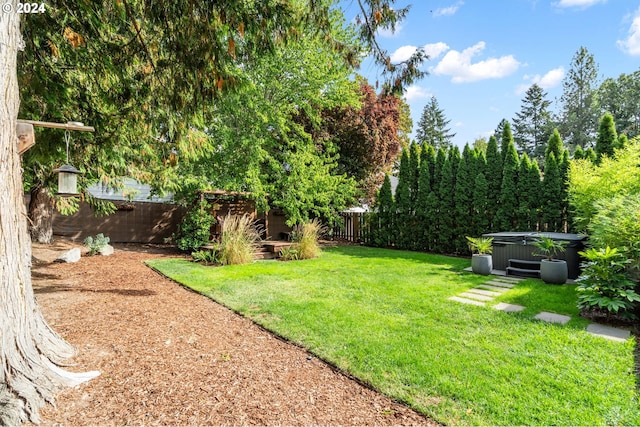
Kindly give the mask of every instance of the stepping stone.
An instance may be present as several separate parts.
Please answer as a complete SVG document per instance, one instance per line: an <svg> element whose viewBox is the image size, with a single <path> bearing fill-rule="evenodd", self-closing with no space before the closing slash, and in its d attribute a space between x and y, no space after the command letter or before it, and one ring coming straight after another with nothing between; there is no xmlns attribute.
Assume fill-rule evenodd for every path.
<svg viewBox="0 0 640 427"><path fill-rule="evenodd" d="M525 279L521 277L509 276L497 276L492 278L492 280L502 281L510 283L517 283Z"/></svg>
<svg viewBox="0 0 640 427"><path fill-rule="evenodd" d="M493 297L482 295L477 294L469 292L464 292L459 294L460 296L465 297L470 299L474 299L480 301L493 301L494 299Z"/></svg>
<svg viewBox="0 0 640 427"><path fill-rule="evenodd" d="M570 316L562 315L554 313L546 312L542 312L537 315L533 318L547 322L552 323L566 324L571 318Z"/></svg>
<svg viewBox="0 0 640 427"><path fill-rule="evenodd" d="M466 292L482 295L491 297L495 297L499 296L503 293L502 292L498 292L480 289L474 288L469 290Z"/></svg>
<svg viewBox="0 0 640 427"><path fill-rule="evenodd" d="M464 298L454 296L454 297L447 298L450 300L472 305L481 306L485 306L485 303L480 301L472 300Z"/></svg>
<svg viewBox="0 0 640 427"><path fill-rule="evenodd" d="M506 312L519 312L525 309L525 307L520 305L504 303L500 303L496 305L492 308Z"/></svg>
<svg viewBox="0 0 640 427"><path fill-rule="evenodd" d="M630 336L630 331L618 328L603 325L594 323L587 326L586 330L590 333L610 340L623 342L627 340Z"/></svg>
<svg viewBox="0 0 640 427"><path fill-rule="evenodd" d="M485 284L482 284L477 286L478 288L482 288L495 291L499 293L502 293L508 290L510 288L494 286Z"/></svg>
<svg viewBox="0 0 640 427"><path fill-rule="evenodd" d="M513 288L515 285L516 284L504 282L492 280L484 283L487 284L505 288Z"/></svg>

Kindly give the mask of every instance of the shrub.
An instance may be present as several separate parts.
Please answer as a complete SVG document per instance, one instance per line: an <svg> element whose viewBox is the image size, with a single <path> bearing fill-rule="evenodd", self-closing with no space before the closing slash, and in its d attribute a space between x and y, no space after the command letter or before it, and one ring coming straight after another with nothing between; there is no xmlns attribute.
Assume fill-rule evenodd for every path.
<svg viewBox="0 0 640 427"><path fill-rule="evenodd" d="M183 219L180 225L179 230L174 236L174 240L177 247L183 251L194 251L199 249L200 247L209 243L211 236L211 227L215 222L215 218L210 212L210 204L205 200L201 200L189 210Z"/></svg>
<svg viewBox="0 0 640 427"><path fill-rule="evenodd" d="M316 258L321 252L318 241L320 236L325 230L318 218L311 221L296 226L293 231L293 239L295 250L297 251L298 259L307 259Z"/></svg>
<svg viewBox="0 0 640 427"><path fill-rule="evenodd" d="M89 254L94 255L100 252L103 248L109 244L110 238L103 235L103 233L98 233L95 237L89 236L83 241L84 245L89 249Z"/></svg>
<svg viewBox="0 0 640 427"><path fill-rule="evenodd" d="M616 314L625 319L633 319L637 317L633 312L636 303L640 301L640 295L634 290L635 285L629 278L626 271L629 260L615 248L611 249L608 245L605 250L592 248L578 253L588 260L582 264L582 273L577 280L578 308L589 310L602 311L609 315Z"/></svg>
<svg viewBox="0 0 640 427"><path fill-rule="evenodd" d="M292 246L286 248L282 248L280 251L280 259L284 261L286 261L299 260L298 251L296 247L292 245Z"/></svg>
<svg viewBox="0 0 640 427"><path fill-rule="evenodd" d="M550 261L561 252L562 252L568 243L567 241L560 241L544 236L540 236L538 239L532 242L532 245L537 248L537 252L531 255L538 256L544 256Z"/></svg>
<svg viewBox="0 0 640 427"><path fill-rule="evenodd" d="M247 214L241 216L228 214L223 220L221 224L222 228L220 243L220 260L224 265L239 264L245 264L253 261L255 252L258 250L258 243L261 239L258 231L251 216Z"/></svg>
<svg viewBox="0 0 640 427"><path fill-rule="evenodd" d="M219 258L219 245L214 245L213 249L203 249L191 253L192 259L196 262L202 263L206 265L216 264L220 263Z"/></svg>

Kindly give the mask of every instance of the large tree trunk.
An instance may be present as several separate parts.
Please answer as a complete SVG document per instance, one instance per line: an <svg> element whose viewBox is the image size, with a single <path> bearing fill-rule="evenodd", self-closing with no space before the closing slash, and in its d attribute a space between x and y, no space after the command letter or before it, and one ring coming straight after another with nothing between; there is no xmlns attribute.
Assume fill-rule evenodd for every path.
<svg viewBox="0 0 640 427"><path fill-rule="evenodd" d="M53 216L54 212L53 201L46 189L39 185L31 190L31 196L29 206L30 232L32 241L38 243L48 244L52 243L53 237Z"/></svg>
<svg viewBox="0 0 640 427"><path fill-rule="evenodd" d="M18 0L7 3L12 6L14 12L6 13L6 5L0 13L0 425L17 425L27 421L38 422L40 408L47 402L52 402L55 389L62 385L77 384L87 377L65 372L56 366L74 354L74 349L47 325L36 303L31 282L31 242L27 228L26 211L24 204L20 158L17 149L16 123L19 103L16 69L17 51L22 43L19 25L19 15L15 12Z"/></svg>

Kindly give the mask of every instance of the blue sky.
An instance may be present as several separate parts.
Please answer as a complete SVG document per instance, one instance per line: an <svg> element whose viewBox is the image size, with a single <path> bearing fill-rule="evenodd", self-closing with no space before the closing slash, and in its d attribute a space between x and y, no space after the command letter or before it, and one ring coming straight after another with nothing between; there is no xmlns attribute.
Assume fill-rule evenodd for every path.
<svg viewBox="0 0 640 427"><path fill-rule="evenodd" d="M559 100L562 94L562 82L578 49L584 45L593 56L599 67L600 81L608 77L617 78L621 73L629 74L640 69L640 0L396 0L397 7L412 6L408 16L394 33L382 32L378 37L381 44L397 61L404 59L417 47L424 47L431 57L423 67L430 74L407 90L405 98L410 106L415 130L424 106L431 96L435 96L456 135L453 142L461 147L480 137L488 137L504 117L510 121L519 112L525 92L531 84L537 83L545 90L554 110L560 106ZM366 60L359 71L373 84L378 79L382 81L378 68ZM359 12L357 0L341 0L341 5L348 20Z"/></svg>

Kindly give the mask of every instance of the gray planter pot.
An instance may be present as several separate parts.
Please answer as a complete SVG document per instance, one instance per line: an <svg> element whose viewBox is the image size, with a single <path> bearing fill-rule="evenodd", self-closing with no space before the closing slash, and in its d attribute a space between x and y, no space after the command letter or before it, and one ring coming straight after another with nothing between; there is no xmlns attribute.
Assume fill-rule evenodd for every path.
<svg viewBox="0 0 640 427"><path fill-rule="evenodd" d="M484 255L472 254L472 271L477 274L484 275L490 275L493 267L492 262L492 255Z"/></svg>
<svg viewBox="0 0 640 427"><path fill-rule="evenodd" d="M553 284L563 284L567 281L568 277L568 270L566 261L562 260L549 260L543 259L541 261L540 272L540 276L542 280L546 283Z"/></svg>

